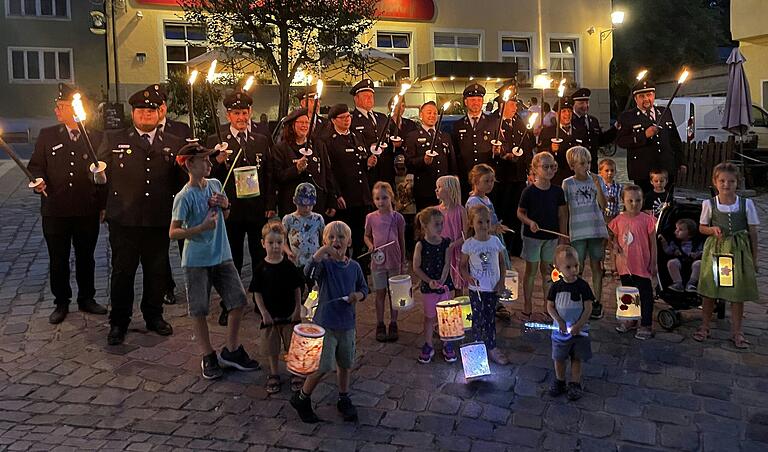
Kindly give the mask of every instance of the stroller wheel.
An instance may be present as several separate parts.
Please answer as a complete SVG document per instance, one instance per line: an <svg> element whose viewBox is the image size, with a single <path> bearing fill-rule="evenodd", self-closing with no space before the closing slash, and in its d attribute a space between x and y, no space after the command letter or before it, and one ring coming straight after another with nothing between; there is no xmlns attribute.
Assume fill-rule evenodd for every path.
<svg viewBox="0 0 768 452"><path fill-rule="evenodd" d="M678 324L678 317L676 312L670 309L665 309L658 312L657 316L657 320L662 328L668 331L673 330Z"/></svg>

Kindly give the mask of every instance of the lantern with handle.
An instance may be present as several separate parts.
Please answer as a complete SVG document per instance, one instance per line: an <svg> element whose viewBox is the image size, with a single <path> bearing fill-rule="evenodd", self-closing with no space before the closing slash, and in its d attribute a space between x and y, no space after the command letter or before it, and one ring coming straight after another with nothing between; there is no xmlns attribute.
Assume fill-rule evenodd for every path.
<svg viewBox="0 0 768 452"><path fill-rule="evenodd" d="M325 331L321 326L309 323L302 323L294 326L293 333L288 353L286 358L288 371L296 375L302 376L306 376L315 372L319 369Z"/></svg>
<svg viewBox="0 0 768 452"><path fill-rule="evenodd" d="M235 185L237 198L249 198L256 197L260 195L259 181L257 167L255 166L243 166L245 167L234 168Z"/></svg>
<svg viewBox="0 0 768 452"><path fill-rule="evenodd" d="M473 317L472 319L473 312L471 307L470 298L469 296L460 296L455 298L455 301L459 302L461 307L462 315L462 319L465 332L471 330L473 325Z"/></svg>
<svg viewBox="0 0 768 452"><path fill-rule="evenodd" d="M413 297L411 279L410 275L398 275L388 278L391 303L394 310L408 310L412 308L414 304Z"/></svg>
<svg viewBox="0 0 768 452"><path fill-rule="evenodd" d="M455 300L447 300L436 303L436 307L438 324L438 332L441 340L446 342L459 340L464 338L464 324L461 305L459 301Z"/></svg>
<svg viewBox="0 0 768 452"><path fill-rule="evenodd" d="M485 376L491 374L486 347L483 342L472 342L464 345L460 347L460 351L465 379L468 380L479 377Z"/></svg>
<svg viewBox="0 0 768 452"><path fill-rule="evenodd" d="M616 314L617 320L622 320L626 321L637 320L641 319L641 312L639 300L640 294L638 288L627 286L620 286L616 288L617 307Z"/></svg>
<svg viewBox="0 0 768 452"><path fill-rule="evenodd" d="M518 273L515 269L511 269L505 271L505 286L501 294L500 299L501 302L508 303L512 302L518 299L518 291L519 277Z"/></svg>

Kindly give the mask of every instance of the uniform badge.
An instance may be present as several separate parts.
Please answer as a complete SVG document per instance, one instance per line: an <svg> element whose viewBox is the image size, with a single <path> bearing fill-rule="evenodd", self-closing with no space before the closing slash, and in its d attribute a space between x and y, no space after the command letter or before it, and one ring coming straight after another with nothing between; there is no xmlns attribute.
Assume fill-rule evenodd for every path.
<svg viewBox="0 0 768 452"><path fill-rule="evenodd" d="M488 141L489 137L487 134L484 134L483 139L484 141Z"/></svg>
<svg viewBox="0 0 768 452"><path fill-rule="evenodd" d="M422 137L423 138L418 138L417 141L421 143L422 142L426 142L427 139Z"/></svg>
<svg viewBox="0 0 768 452"><path fill-rule="evenodd" d="M52 147L53 152L54 151L62 148L63 146L63 144L58 144Z"/></svg>
<svg viewBox="0 0 768 452"><path fill-rule="evenodd" d="M466 129L459 129L458 132L461 133L466 133Z"/></svg>
<svg viewBox="0 0 768 452"><path fill-rule="evenodd" d="M129 155L133 152L132 151L131 149L127 149L125 152L127 152L125 153Z"/></svg>
<svg viewBox="0 0 768 452"><path fill-rule="evenodd" d="M88 158L88 154L83 154L82 157L83 160L87 160Z"/></svg>

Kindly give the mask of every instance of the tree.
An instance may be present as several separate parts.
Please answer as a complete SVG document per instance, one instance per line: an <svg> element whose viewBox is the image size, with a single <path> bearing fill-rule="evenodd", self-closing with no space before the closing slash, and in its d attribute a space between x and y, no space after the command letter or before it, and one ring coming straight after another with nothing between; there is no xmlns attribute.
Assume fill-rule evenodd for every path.
<svg viewBox="0 0 768 452"><path fill-rule="evenodd" d="M179 0L189 22L205 24L209 48L233 48L267 68L279 86L280 98L279 112L281 116L287 113L290 95L290 84L299 69L307 69L327 64L342 56L349 59L350 65L358 67L366 63L360 53L367 45L359 40L360 36L372 26L377 15L377 0Z"/></svg>

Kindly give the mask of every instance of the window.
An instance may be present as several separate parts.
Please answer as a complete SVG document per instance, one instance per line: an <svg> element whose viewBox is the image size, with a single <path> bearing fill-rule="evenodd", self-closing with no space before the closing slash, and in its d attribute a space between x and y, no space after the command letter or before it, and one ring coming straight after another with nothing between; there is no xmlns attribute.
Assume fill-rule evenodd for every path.
<svg viewBox="0 0 768 452"><path fill-rule="evenodd" d="M768 118L763 110L755 106L752 106L752 111L753 119L752 126L757 127L768 127Z"/></svg>
<svg viewBox="0 0 768 452"><path fill-rule="evenodd" d="M11 82L29 82L48 83L69 82L74 81L72 55L72 49L38 48L23 48L9 47L8 51L9 57L9 69Z"/></svg>
<svg viewBox="0 0 768 452"><path fill-rule="evenodd" d="M166 77L173 72L187 73L186 62L206 52L205 41L206 35L203 27L197 25L178 23L165 23L164 26L166 69Z"/></svg>
<svg viewBox="0 0 768 452"><path fill-rule="evenodd" d="M572 39L550 39L550 73L552 78L557 81L563 78L565 78L569 86L575 86L577 83L577 75L576 71L577 61L577 53L576 40Z"/></svg>
<svg viewBox="0 0 768 452"><path fill-rule="evenodd" d="M376 37L376 48L403 61L404 65L393 77L391 81L396 82L402 79L409 79L411 76L411 37L410 33L381 32L377 32Z"/></svg>
<svg viewBox="0 0 768 452"><path fill-rule="evenodd" d="M531 85L531 53L530 38L524 37L502 37L501 44L501 54L503 62L516 62L518 66L518 70L517 79L520 84L527 85Z"/></svg>
<svg viewBox="0 0 768 452"><path fill-rule="evenodd" d="M70 0L6 0L6 16L27 17L55 18L64 19L70 18Z"/></svg>
<svg viewBox="0 0 768 452"><path fill-rule="evenodd" d="M764 108L768 108L768 81L763 80L762 82L761 80L761 86L762 92L761 90L762 107Z"/></svg>
<svg viewBox="0 0 768 452"><path fill-rule="evenodd" d="M434 56L435 60L461 61L480 61L480 53L481 35L476 33L466 33L434 32Z"/></svg>

